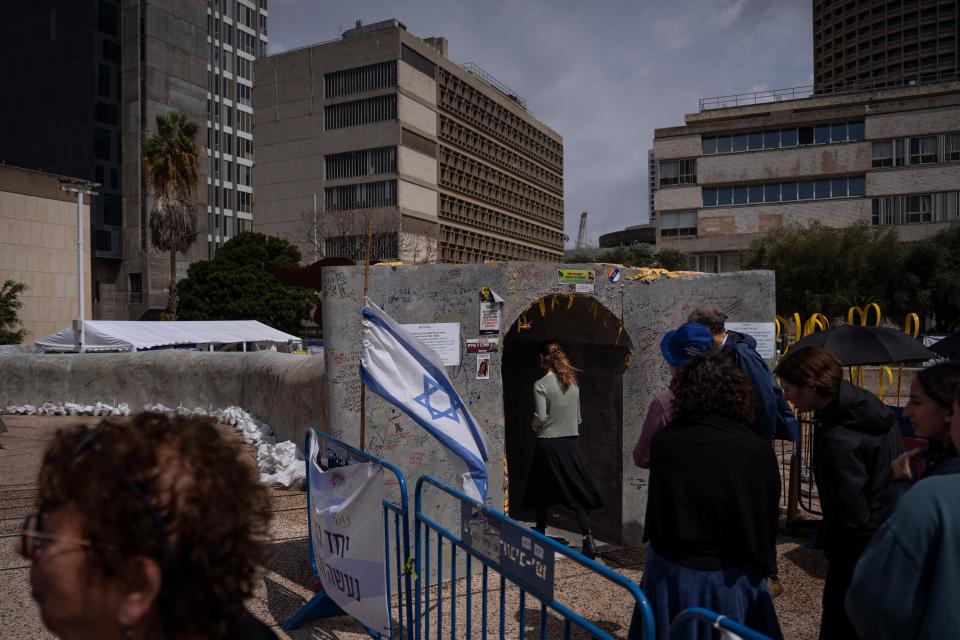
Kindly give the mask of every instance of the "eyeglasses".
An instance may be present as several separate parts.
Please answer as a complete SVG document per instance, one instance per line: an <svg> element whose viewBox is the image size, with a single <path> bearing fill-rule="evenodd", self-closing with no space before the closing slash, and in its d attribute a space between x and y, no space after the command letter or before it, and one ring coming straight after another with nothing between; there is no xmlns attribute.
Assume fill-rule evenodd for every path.
<svg viewBox="0 0 960 640"><path fill-rule="evenodd" d="M117 550L116 546L100 545L86 539L50 534L43 531L43 512L36 512L23 520L18 551L24 558L35 560L37 552L43 548L46 542L56 542L106 550Z"/></svg>

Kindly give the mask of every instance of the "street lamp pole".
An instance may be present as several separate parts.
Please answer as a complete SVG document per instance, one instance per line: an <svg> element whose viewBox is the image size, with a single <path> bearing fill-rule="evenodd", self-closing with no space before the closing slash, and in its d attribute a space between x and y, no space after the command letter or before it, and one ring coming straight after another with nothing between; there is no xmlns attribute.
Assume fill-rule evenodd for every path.
<svg viewBox="0 0 960 640"><path fill-rule="evenodd" d="M84 321L85 317L84 284L84 237L83 194L85 193L91 196L99 194L94 189L100 186L100 184L68 179L61 179L60 189L65 192L76 193L77 212L76 216L77 232L77 269L78 321L74 321L74 329L77 340L77 353L83 353L85 346L85 330Z"/></svg>

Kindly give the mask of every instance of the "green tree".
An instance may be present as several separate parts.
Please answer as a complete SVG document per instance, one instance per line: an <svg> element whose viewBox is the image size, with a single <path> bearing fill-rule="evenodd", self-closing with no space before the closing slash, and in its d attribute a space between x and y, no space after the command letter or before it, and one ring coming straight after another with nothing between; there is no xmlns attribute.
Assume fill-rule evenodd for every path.
<svg viewBox="0 0 960 640"><path fill-rule="evenodd" d="M899 317L915 311L924 319L927 330L934 328L945 331L960 329L960 224L956 224L938 233L935 237L908 245L900 262L898 275L890 281L888 295Z"/></svg>
<svg viewBox="0 0 960 640"><path fill-rule="evenodd" d="M689 269L689 262L686 254L676 249L662 249L655 254L656 266L672 271L680 271Z"/></svg>
<svg viewBox="0 0 960 640"><path fill-rule="evenodd" d="M784 315L800 312L804 316L820 311L831 318L845 316L850 306L877 302L886 315L891 312L890 283L896 279L903 263L904 247L899 243L894 229L878 229L864 222L840 229L832 228L813 221L808 227L792 226L777 230L753 242L741 262L743 269L768 269L776 272L777 312Z"/></svg>
<svg viewBox="0 0 960 640"><path fill-rule="evenodd" d="M197 234L197 216L196 189L199 173L200 149L196 138L198 127L181 114L171 113L165 116L159 114L156 119L157 131L144 141L143 152L143 162L147 183L156 197L148 220L153 247L170 253L170 274L169 295L166 310L166 318L174 321L177 317L178 301L176 274L176 252L185 253L194 242Z"/></svg>
<svg viewBox="0 0 960 640"><path fill-rule="evenodd" d="M20 294L28 289L27 284L13 280L6 280L0 287L0 344L20 344L27 333L24 328L16 329L20 322L18 312L24 304L19 299Z"/></svg>
<svg viewBox="0 0 960 640"><path fill-rule="evenodd" d="M311 309L317 302L315 291L285 286L263 268L265 263L294 269L300 261L300 252L286 240L253 232L245 232L236 236L220 248L211 261L202 261L191 264L186 278L180 281L180 318L184 320L257 320L285 332L296 335L300 333L302 321L308 318Z"/></svg>

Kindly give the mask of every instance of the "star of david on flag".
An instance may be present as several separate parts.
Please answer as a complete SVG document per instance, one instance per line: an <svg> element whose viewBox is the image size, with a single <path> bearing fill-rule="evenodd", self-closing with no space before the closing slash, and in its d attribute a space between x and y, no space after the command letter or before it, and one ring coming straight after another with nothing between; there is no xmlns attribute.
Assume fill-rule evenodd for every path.
<svg viewBox="0 0 960 640"><path fill-rule="evenodd" d="M464 493L480 501L485 501L487 485L487 445L483 434L446 374L444 365L437 354L414 337L367 298L363 312L363 348L360 367L360 378L370 390L396 406L439 441L447 449L452 464L462 479Z"/></svg>
<svg viewBox="0 0 960 640"><path fill-rule="evenodd" d="M443 387L427 375L423 376L423 394L413 398L414 401L427 409L432 420L445 417L459 423L456 405L454 403ZM431 398L435 392L442 392L447 395L448 401L448 409L441 411L435 408L432 403Z"/></svg>

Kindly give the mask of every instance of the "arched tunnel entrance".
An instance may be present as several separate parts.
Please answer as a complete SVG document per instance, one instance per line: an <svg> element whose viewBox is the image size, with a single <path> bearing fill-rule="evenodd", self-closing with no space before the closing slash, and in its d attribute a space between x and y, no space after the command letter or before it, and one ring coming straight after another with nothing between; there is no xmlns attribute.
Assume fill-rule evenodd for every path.
<svg viewBox="0 0 960 640"><path fill-rule="evenodd" d="M539 366L538 351L543 341L556 340L563 346L574 366L578 369L582 418L579 446L603 500L603 507L591 513L594 536L606 540L621 543L622 515L623 376L633 346L618 317L589 295L550 295L537 301L516 319L504 337L502 367L509 516L531 522L534 518L533 510L524 510L522 505L536 439L530 423L534 411L533 384L544 374ZM577 531L573 514L559 506L551 510L549 525Z"/></svg>

